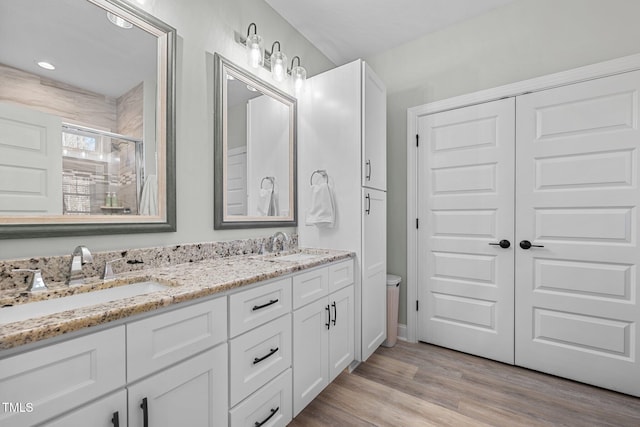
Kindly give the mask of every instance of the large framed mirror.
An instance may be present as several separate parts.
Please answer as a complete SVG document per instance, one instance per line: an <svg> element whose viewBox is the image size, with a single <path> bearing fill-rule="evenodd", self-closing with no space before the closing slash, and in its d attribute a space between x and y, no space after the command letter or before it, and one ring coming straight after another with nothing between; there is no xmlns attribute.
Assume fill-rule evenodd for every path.
<svg viewBox="0 0 640 427"><path fill-rule="evenodd" d="M214 227L218 229L235 228L258 228L292 226L297 226L296 178L297 100L259 79L217 54L214 58L215 104L214 160L215 192Z"/></svg>
<svg viewBox="0 0 640 427"><path fill-rule="evenodd" d="M0 238L15 238L176 231L175 188L175 65L176 31L170 26L127 2L119 0L3 0L0 4Z"/></svg>

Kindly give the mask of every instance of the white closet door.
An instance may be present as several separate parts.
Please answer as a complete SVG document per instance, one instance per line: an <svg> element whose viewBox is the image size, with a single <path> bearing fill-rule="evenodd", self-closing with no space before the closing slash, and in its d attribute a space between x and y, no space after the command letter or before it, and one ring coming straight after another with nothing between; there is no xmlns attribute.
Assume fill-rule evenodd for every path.
<svg viewBox="0 0 640 427"><path fill-rule="evenodd" d="M517 97L517 163L516 302L516 364L538 370L640 396L640 365L637 360L640 340L637 266L640 261L638 219L640 203L640 185L637 167L640 142L639 108L640 72L633 72ZM522 250L518 245L522 239L541 246Z"/></svg>
<svg viewBox="0 0 640 427"><path fill-rule="evenodd" d="M514 240L514 99L511 98L422 117L418 124L421 143L419 150L419 259L419 340L513 364L514 350ZM506 249L493 244L507 239L512 245Z"/></svg>

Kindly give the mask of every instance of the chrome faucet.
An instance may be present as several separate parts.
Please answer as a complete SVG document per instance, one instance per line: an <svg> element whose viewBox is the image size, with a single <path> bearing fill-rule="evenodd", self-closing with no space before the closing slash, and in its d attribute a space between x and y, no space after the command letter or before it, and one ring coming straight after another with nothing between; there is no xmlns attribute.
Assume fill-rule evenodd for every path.
<svg viewBox="0 0 640 427"><path fill-rule="evenodd" d="M72 254L72 261L71 261L69 277L67 284L70 285L76 285L84 283L84 276L82 270L82 265L93 262L93 258L90 251L87 247L80 245L82 246L77 246Z"/></svg>
<svg viewBox="0 0 640 427"><path fill-rule="evenodd" d="M290 237L286 232L278 231L271 236L271 252L274 252L276 243L278 237L282 237L283 239L283 250L287 250L289 245L290 239Z"/></svg>

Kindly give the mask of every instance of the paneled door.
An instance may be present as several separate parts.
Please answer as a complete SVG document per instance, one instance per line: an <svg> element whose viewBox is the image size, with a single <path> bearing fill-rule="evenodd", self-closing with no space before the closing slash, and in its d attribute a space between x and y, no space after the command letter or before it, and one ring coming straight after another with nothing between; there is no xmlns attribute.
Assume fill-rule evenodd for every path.
<svg viewBox="0 0 640 427"><path fill-rule="evenodd" d="M514 136L515 102L512 98L421 117L418 124L420 137L418 198L420 214L418 254L419 276L419 340L509 363L514 362L514 178Z"/></svg>
<svg viewBox="0 0 640 427"><path fill-rule="evenodd" d="M640 340L637 267L640 260L639 239L640 179L638 173L640 72L632 72L517 97L516 236L516 364L557 375L640 396L640 364L637 360Z"/></svg>

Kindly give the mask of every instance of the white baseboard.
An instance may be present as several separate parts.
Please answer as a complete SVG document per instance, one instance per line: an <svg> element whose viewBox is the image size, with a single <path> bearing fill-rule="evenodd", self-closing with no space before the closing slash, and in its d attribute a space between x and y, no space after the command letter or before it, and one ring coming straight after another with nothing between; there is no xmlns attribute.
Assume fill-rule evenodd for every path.
<svg viewBox="0 0 640 427"><path fill-rule="evenodd" d="M397 333L397 338L400 340L404 341L408 341L407 334L407 325L405 324L398 324Z"/></svg>

